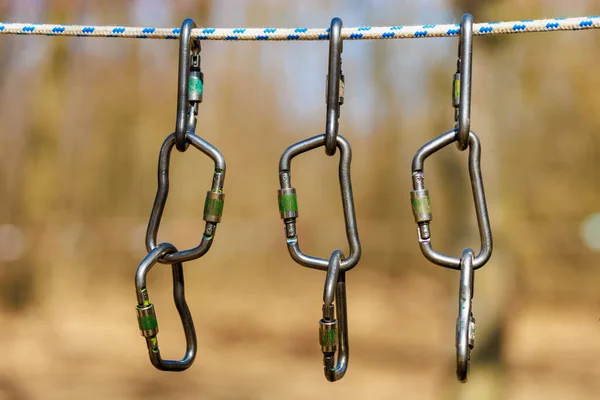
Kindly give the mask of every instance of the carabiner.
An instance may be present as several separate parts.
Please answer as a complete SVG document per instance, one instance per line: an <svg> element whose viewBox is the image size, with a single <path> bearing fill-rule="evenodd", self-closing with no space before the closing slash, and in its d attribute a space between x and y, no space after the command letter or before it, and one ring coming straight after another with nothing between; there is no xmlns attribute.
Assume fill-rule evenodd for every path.
<svg viewBox="0 0 600 400"><path fill-rule="evenodd" d="M161 243L144 258L138 267L135 278L136 294L138 303L136 307L141 335L145 337L151 362L157 369L165 371L183 371L190 367L196 357L197 340L193 320L185 298L183 269L181 262L172 264L173 286L173 296L184 330L186 341L186 352L182 360L162 360L160 353L157 336L159 330L154 305L150 302L146 286L147 275L153 266L166 254L178 251L171 243Z"/></svg>
<svg viewBox="0 0 600 400"><path fill-rule="evenodd" d="M457 377L460 382L467 383L470 364L470 353L474 346L475 330L475 319L472 312L472 300L474 292L474 271L473 267L474 253L470 248L464 250L461 259L461 269L459 293L459 313L456 325Z"/></svg>
<svg viewBox="0 0 600 400"><path fill-rule="evenodd" d="M327 97L326 99L327 105L325 153L329 156L335 155L337 139L339 126L338 122L341 106L344 102L344 89L345 83L344 76L341 69L342 61L341 55L343 51L343 41L341 37L341 30L343 26L343 22L339 17L334 17L331 22L329 36L330 36L329 47L329 61L327 81Z"/></svg>
<svg viewBox="0 0 600 400"><path fill-rule="evenodd" d="M412 161L412 177L413 189L411 193L411 202L415 221L418 225L418 234L421 251L428 260L443 267L460 270L461 259L445 255L437 252L432 248L429 225L432 219L432 215L428 190L424 186L424 163L425 159L450 144L458 140L457 130L453 130L445 133L421 147L417 152ZM479 269L490 259L492 252L492 236L486 203L480 165L481 145L477 136L472 130L469 134L469 171L481 244L480 252L473 261L473 269Z"/></svg>
<svg viewBox="0 0 600 400"><path fill-rule="evenodd" d="M180 32L178 78L177 113L176 130L175 128L176 147L178 151L182 152L186 150L189 144L186 136L188 132L195 132L196 118L198 110L197 104L202 102L203 86L203 74L200 69L200 57L201 45L199 39L191 37L191 30L197 27L193 20L188 18L183 21Z"/></svg>
<svg viewBox="0 0 600 400"><path fill-rule="evenodd" d="M322 134L299 142L287 148L282 155L279 164L279 178L281 187L278 191L278 195L280 214L285 223L288 250L293 260L299 264L306 267L321 270L327 270L331 261L325 259L306 255L300 251L296 228L296 219L298 215L298 209L296 191L291 185L291 161L296 156L324 145L326 141L326 135ZM348 271L357 265L361 256L361 247L358 235L350 174L351 148L349 143L343 136L337 135L337 147L340 151L339 178L342 195L343 207L345 219L346 233L350 249L350 254L346 259L342 259L340 268L341 272Z"/></svg>
<svg viewBox="0 0 600 400"><path fill-rule="evenodd" d="M458 138L456 144L457 148L462 152L468 147L470 127L471 93L472 60L473 42L473 18L471 14L465 13L462 18L460 33L457 67L457 71L454 76L453 101L453 105L456 109L455 114L456 126Z"/></svg>
<svg viewBox="0 0 600 400"><path fill-rule="evenodd" d="M333 382L342 379L346 372L349 360L349 352L347 320L347 309L345 281L345 272L340 271L341 262L343 255L341 251L337 250L332 253L329 263L327 272L323 298L324 303L322 307L323 318L320 320L319 339L323 355L324 373L327 380ZM339 340L339 347L337 364L335 358L335 354L337 350ZM334 298L335 300L335 312L337 320L334 315Z"/></svg>
<svg viewBox="0 0 600 400"><path fill-rule="evenodd" d="M194 147L212 159L214 163L214 170L211 190L207 192L205 201L203 218L206 222L203 236L198 246L192 249L169 253L160 258L161 263L171 264L193 260L202 256L209 250L212 245L217 225L221 220L225 195L223 189L226 167L225 160L219 150L195 134L188 132L186 139ZM176 142L176 133L172 133L166 138L161 147L158 165L158 188L149 221L146 234L146 247L149 252L157 247L157 235L169 192L169 172L171 152Z"/></svg>

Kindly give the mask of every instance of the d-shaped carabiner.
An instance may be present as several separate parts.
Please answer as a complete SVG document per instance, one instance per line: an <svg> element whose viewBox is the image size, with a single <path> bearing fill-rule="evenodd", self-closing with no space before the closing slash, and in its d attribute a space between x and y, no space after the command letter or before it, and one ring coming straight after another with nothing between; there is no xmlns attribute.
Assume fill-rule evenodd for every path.
<svg viewBox="0 0 600 400"><path fill-rule="evenodd" d="M457 376L459 382L467 383L470 364L470 353L474 346L475 326L475 319L472 313L472 301L474 290L474 271L473 266L474 254L471 249L465 249L462 255L460 269L461 273L460 277L459 298L459 313L456 326Z"/></svg>
<svg viewBox="0 0 600 400"><path fill-rule="evenodd" d="M192 249L166 254L158 261L169 264L193 260L202 256L209 250L212 245L217 225L221 220L225 196L223 190L226 168L225 159L219 150L192 132L187 132L186 141L206 155L214 162L214 169L211 190L207 192L204 208L205 229L199 245ZM166 138L161 147L158 165L158 186L146 233L146 247L149 252L157 247L157 237L169 190L169 179L170 159L173 147L176 143L176 133L172 133Z"/></svg>
<svg viewBox="0 0 600 400"><path fill-rule="evenodd" d="M471 93L472 60L473 42L473 16L467 13L463 15L461 24L457 66L457 71L454 77L453 106L458 109L455 113L456 126L458 138L456 144L457 148L463 152L468 146L470 127Z"/></svg>
<svg viewBox="0 0 600 400"><path fill-rule="evenodd" d="M291 161L296 156L324 145L326 141L326 135L322 134L302 141L292 145L285 150L280 159L279 166L279 178L281 187L278 191L278 195L280 214L285 223L288 250L293 260L305 267L322 270L328 270L331 261L322 258L314 257L302 253L299 246L296 228L296 219L298 215L298 209L296 191L291 185ZM340 151L339 176L345 220L346 234L350 249L350 254L347 258L342 260L340 270L344 272L350 270L358 264L361 256L361 247L358 235L355 211L354 206L350 173L350 167L352 155L350 144L344 137L338 134L336 144Z"/></svg>
<svg viewBox="0 0 600 400"><path fill-rule="evenodd" d="M191 37L191 30L197 27L193 20L189 18L183 21L180 32L179 60L178 75L177 117L175 133L177 151L184 152L188 147L188 142L186 138L187 132L194 132L196 124L196 117L198 110L197 104L202 101L203 87L203 75L200 69L200 57L201 45L199 39Z"/></svg>
<svg viewBox="0 0 600 400"><path fill-rule="evenodd" d="M412 161L412 173L413 189L411 193L411 200L415 221L418 225L418 234L421 251L427 259L438 265L453 269L460 269L461 259L445 255L437 252L432 248L429 225L432 219L432 215L428 190L424 186L424 162L426 158L452 143L458 140L457 130L452 130L427 143L418 150ZM483 266L490 259L492 252L492 236L485 198L480 166L480 159L481 147L479 139L473 131L469 133L469 171L481 243L480 251L473 261L473 268L477 269Z"/></svg>
<svg viewBox="0 0 600 400"><path fill-rule="evenodd" d="M329 55L329 61L327 81L327 109L325 151L328 156L335 155L339 123L340 106L344 103L344 76L341 68L342 62L341 55L343 51L343 41L341 37L341 30L343 26L343 22L339 17L334 17L331 22L329 36L330 36Z"/></svg>
<svg viewBox="0 0 600 400"><path fill-rule="evenodd" d="M160 353L157 336L159 330L154 305L150 302L146 286L147 274L163 255L178 251L173 245L168 243L161 243L144 258L138 267L135 278L136 294L138 303L136 307L141 335L145 337L151 362L157 369L165 371L184 371L193 363L196 355L197 341L196 334L191 314L185 298L183 268L181 263L176 263L172 265L174 301L182 323L186 340L186 352L182 360L162 360Z"/></svg>
<svg viewBox="0 0 600 400"><path fill-rule="evenodd" d="M325 376L328 381L334 382L342 379L346 372L348 366L349 356L347 313L346 293L345 282L345 272L340 271L341 262L343 255L341 251L337 250L332 253L329 263L327 272L323 298L324 303L322 307L323 317L320 321L319 339L323 355L324 371ZM336 364L335 355L336 351L338 351L338 358ZM334 315L334 299L335 301L335 312L337 319ZM338 340L339 342L339 352L338 349Z"/></svg>

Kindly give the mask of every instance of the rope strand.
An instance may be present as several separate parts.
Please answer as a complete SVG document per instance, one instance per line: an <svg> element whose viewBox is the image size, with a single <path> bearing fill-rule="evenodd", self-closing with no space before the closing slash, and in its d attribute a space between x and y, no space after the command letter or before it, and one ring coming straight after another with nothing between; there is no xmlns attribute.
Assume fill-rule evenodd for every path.
<svg viewBox="0 0 600 400"><path fill-rule="evenodd" d="M180 28L174 28L65 25L15 23L0 23L0 34L95 37L110 37L152 39L178 39ZM304 40L329 40L329 29L287 28L199 28L192 30L192 35L202 40L226 40L233 41L250 40L279 41ZM517 33L596 29L600 28L600 16L589 16L587 17L562 18L498 22L487 22L474 24L474 35L513 34ZM368 26L342 29L342 39L349 40L399 39L416 38L446 37L457 36L460 31L460 24L447 24L441 25L370 27Z"/></svg>

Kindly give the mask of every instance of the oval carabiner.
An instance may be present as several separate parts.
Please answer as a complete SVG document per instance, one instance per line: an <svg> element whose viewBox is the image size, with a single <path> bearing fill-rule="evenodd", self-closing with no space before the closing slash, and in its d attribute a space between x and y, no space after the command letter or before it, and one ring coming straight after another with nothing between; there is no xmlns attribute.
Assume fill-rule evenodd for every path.
<svg viewBox="0 0 600 400"><path fill-rule="evenodd" d="M326 135L322 134L302 141L292 145L285 150L281 157L279 164L279 178L281 187L278 192L280 214L285 223L288 250L293 260L305 267L327 271L330 261L325 259L306 255L300 251L296 228L296 220L298 213L296 191L291 185L291 161L296 156L324 145L326 141ZM351 149L349 142L343 137L338 134L336 144L340 151L339 178L342 195L343 209L345 218L346 234L350 249L350 254L346 259L342 259L340 269L343 272L350 270L359 262L361 255L361 247L358 235L350 175Z"/></svg>
<svg viewBox="0 0 600 400"><path fill-rule="evenodd" d="M197 27L192 19L188 18L183 21L180 32L178 77L177 116L175 134L177 151L183 152L187 149L189 144L186 137L188 131L194 132L195 128L197 109L197 104L202 101L203 85L203 75L200 69L200 56L201 46L200 41L196 38L191 37L191 30Z"/></svg>
<svg viewBox="0 0 600 400"><path fill-rule="evenodd" d="M341 31L344 24L340 18L336 17L331 20L329 35L329 61L327 81L327 95L326 99L327 103L326 134L325 151L328 156L334 155L336 151L337 135L338 135L340 107L344 101L344 90L345 82L341 67L342 63L343 41L341 37Z"/></svg>
<svg viewBox="0 0 600 400"><path fill-rule="evenodd" d="M218 149L195 134L188 132L186 139L194 147L212 159L214 163L214 171L211 190L207 192L205 201L203 218L206 222L203 236L199 245L192 249L166 254L158 260L162 263L173 264L179 262L189 261L201 257L209 250L212 245L217 225L221 220L225 196L223 189L226 168L225 159ZM146 248L150 252L157 247L157 235L169 192L169 172L171 152L176 142L176 133L172 133L164 141L160 151L158 166L158 188L149 221L146 234Z"/></svg>
<svg viewBox="0 0 600 400"><path fill-rule="evenodd" d="M197 341L196 334L191 314L185 298L183 268L181 263L172 263L173 287L173 293L174 301L182 323L186 340L186 352L182 360L162 360L160 353L157 336L159 330L154 305L150 302L146 286L146 279L149 272L163 255L178 251L171 243L161 243L144 258L138 267L135 278L136 294L138 303L136 307L141 335L145 337L151 362L157 369L165 371L183 371L190 367L196 356Z"/></svg>
<svg viewBox="0 0 600 400"><path fill-rule="evenodd" d="M467 13L463 15L461 24L457 66L457 71L454 78L454 94L453 103L456 108L458 105L458 112L454 115L457 122L457 131L458 138L455 144L459 150L463 151L468 147L469 141L470 124L471 94L472 59L473 43L473 16Z"/></svg>
<svg viewBox="0 0 600 400"><path fill-rule="evenodd" d="M452 130L427 143L418 150L412 161L412 175L413 189L411 193L411 202L415 221L418 225L418 234L421 251L427 259L438 265L453 269L460 269L461 259L436 252L432 247L431 242L429 225L432 219L429 194L424 185L424 162L426 158L459 139L456 130ZM490 259L492 252L492 236L485 198L484 190L480 166L481 145L477 136L472 130L469 134L469 171L481 244L480 252L473 261L473 269L479 269Z"/></svg>
<svg viewBox="0 0 600 400"><path fill-rule="evenodd" d="M324 373L327 380L333 382L342 379L346 372L349 360L349 354L346 293L345 282L345 272L340 271L341 263L343 256L341 251L337 250L332 253L329 263L327 272L323 298L324 303L322 307L323 318L320 320L319 339L323 355ZM338 359L336 364L335 356L336 350L338 353ZM334 315L334 299L335 301L335 312L337 319ZM339 351L337 349L339 341Z"/></svg>
<svg viewBox="0 0 600 400"><path fill-rule="evenodd" d="M474 346L475 328L475 319L472 312L472 302L474 291L474 270L473 266L474 254L470 248L464 250L461 259L460 272L461 270L459 293L459 313L456 325L457 377L460 382L467 383L470 364L470 353Z"/></svg>

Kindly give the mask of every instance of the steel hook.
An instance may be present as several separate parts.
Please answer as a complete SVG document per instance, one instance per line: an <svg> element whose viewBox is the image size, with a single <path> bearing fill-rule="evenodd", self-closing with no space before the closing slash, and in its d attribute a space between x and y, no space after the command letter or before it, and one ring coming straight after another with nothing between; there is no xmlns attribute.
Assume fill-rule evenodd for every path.
<svg viewBox="0 0 600 400"><path fill-rule="evenodd" d="M328 156L334 155L336 151L337 135L338 135L340 107L344 101L344 76L341 69L342 61L341 55L343 51L343 41L341 37L341 32L343 25L341 18L335 17L331 22L329 36L330 34L329 49L329 61L327 81L327 110L325 151Z"/></svg>
<svg viewBox="0 0 600 400"><path fill-rule="evenodd" d="M345 272L340 271L343 255L341 251L337 250L332 253L329 263L327 272L323 298L324 303L322 307L323 317L320 321L319 339L323 355L324 373L327 380L333 382L342 379L346 372L348 366L349 356L349 351L347 321L347 309L345 279ZM338 359L336 364L335 356L336 350L338 353ZM334 315L334 299L335 301L335 312L337 319Z"/></svg>
<svg viewBox="0 0 600 400"><path fill-rule="evenodd" d="M197 104L202 101L203 85L203 75L200 69L200 57L201 45L199 39L191 37L191 30L197 27L193 20L188 18L183 21L180 32L179 53L178 81L177 110L177 117L175 134L177 151L184 152L188 147L187 137L186 136L188 131L195 132L196 118L198 110Z"/></svg>
<svg viewBox="0 0 600 400"><path fill-rule="evenodd" d="M468 147L470 127L471 95L472 60L473 44L473 18L471 14L465 13L462 18L459 43L457 67L457 71L454 77L453 106L458 109L455 113L455 119L457 122L457 140L456 145L459 150L463 151Z"/></svg>
<svg viewBox="0 0 600 400"><path fill-rule="evenodd" d="M163 360L160 354L157 336L159 329L154 306L150 301L146 286L147 275L153 266L166 254L178 251L171 243L161 243L144 258L138 267L135 278L136 294L138 303L136 307L141 335L145 337L151 362L157 369L165 371L183 371L190 367L196 356L197 341L196 334L191 314L185 298L183 268L181 263L172 264L173 288L174 301L182 323L186 340L186 351L184 357L180 360Z"/></svg>
<svg viewBox="0 0 600 400"><path fill-rule="evenodd" d="M472 312L472 300L474 292L474 271L473 267L474 253L472 249L468 248L463 251L461 259L461 265L459 295L459 313L456 325L457 377L460 382L467 383L470 364L470 353L474 346L475 326L475 319Z"/></svg>

